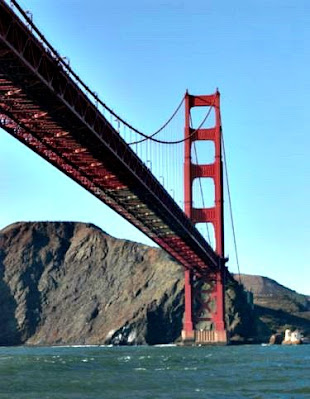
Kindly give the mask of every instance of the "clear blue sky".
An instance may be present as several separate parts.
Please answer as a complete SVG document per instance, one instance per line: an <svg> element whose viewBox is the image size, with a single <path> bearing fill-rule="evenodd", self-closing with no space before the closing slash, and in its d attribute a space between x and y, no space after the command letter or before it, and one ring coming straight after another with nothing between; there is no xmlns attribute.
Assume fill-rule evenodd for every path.
<svg viewBox="0 0 310 399"><path fill-rule="evenodd" d="M308 211L310 200L309 176L310 76L310 4L308 0L241 0L237 1L177 0L88 1L82 0L20 0L21 7L32 11L35 22L48 39L62 55L68 57L73 68L92 89L118 113L140 129L151 133L170 115L187 88L194 94L208 94L220 87L222 115L239 252L241 272L268 276L302 293L310 294L309 250L310 220ZM151 242L92 196L4 132L0 130L0 228L16 221L41 220L75 220L95 223L111 235L147 243ZM226 253L231 256L230 269L236 271L230 232L228 228Z"/></svg>

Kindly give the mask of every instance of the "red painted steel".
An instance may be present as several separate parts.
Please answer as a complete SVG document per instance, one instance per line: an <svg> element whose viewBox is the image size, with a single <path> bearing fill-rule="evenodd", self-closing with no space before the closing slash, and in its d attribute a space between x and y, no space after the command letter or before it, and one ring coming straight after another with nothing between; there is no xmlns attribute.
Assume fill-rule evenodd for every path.
<svg viewBox="0 0 310 399"><path fill-rule="evenodd" d="M185 312L183 330L183 341L193 340L195 334L197 342L201 343L204 337L208 343L211 339L226 342L224 303L225 291L224 282L226 271L224 259L224 230L223 207L223 172L221 146L220 95L218 91L214 94L205 96L193 96L186 93L185 100L185 138L184 183L185 214L195 223L213 223L215 233L216 251L220 258L219 267L216 271L207 277L203 277L201 281L195 283L190 271L185 271ZM211 208L193 208L193 179L202 177L212 178L215 186L215 205ZM191 155L192 144L199 140L206 140L213 141L215 146L215 159L212 164L202 165L192 164ZM195 130L190 127L190 117L191 107L213 107L215 114L215 126L207 129L202 128ZM201 332L210 329L214 330L215 334L206 334ZM193 301L196 302L195 311L192 318Z"/></svg>
<svg viewBox="0 0 310 399"><path fill-rule="evenodd" d="M74 180L133 224L180 262L185 268L201 275L208 275L219 268L220 258L206 242L190 220L182 211L145 165L129 147L81 88L75 76L65 69L56 53L23 22L4 1L0 0L0 126L16 138Z"/></svg>
<svg viewBox="0 0 310 399"><path fill-rule="evenodd" d="M189 139L190 133L190 124L189 119L190 111L189 96L186 92L185 99L185 140L184 144L185 148L184 155L184 210L186 215L190 220L192 217L192 191L191 186L192 182L191 173L191 140ZM185 270L184 280L185 302L185 306L183 326L182 335L183 342L194 341L195 337L193 326L192 317L192 274L190 270Z"/></svg>

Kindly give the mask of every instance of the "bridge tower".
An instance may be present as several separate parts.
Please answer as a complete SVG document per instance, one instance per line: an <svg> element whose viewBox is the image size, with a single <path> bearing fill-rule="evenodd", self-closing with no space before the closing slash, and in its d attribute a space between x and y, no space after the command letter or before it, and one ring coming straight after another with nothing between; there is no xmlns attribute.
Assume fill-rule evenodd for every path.
<svg viewBox="0 0 310 399"><path fill-rule="evenodd" d="M220 94L217 90L213 95L193 96L186 93L185 98L185 149L184 172L184 190L185 214L195 223L212 223L215 235L215 251L220 257L220 263L217 272L210 272L209 278L196 276L189 270L185 269L185 309L182 336L184 343L210 344L215 343L227 343L227 336L225 326L225 285L226 271L224 255L224 231L223 208L223 172L221 143L222 139L220 108ZM209 178L214 180L215 194L214 206L210 208L193 208L193 180L200 177ZM200 139L214 142L215 152L215 158L212 164L193 164L191 158L192 144ZM215 125L210 128L201 128L195 129L190 126L191 111L192 107L213 107L215 114Z"/></svg>

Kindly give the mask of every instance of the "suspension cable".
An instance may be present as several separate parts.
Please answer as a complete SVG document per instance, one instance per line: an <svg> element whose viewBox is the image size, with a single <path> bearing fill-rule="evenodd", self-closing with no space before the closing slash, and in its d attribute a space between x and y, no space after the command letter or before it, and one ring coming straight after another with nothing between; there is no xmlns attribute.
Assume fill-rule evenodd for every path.
<svg viewBox="0 0 310 399"><path fill-rule="evenodd" d="M237 247L236 235L235 230L233 215L232 206L231 196L229 182L228 176L228 172L226 156L224 140L223 133L222 134L222 145L224 162L225 176L226 183L228 195L229 203L230 217L233 234L234 245L236 261L237 265L238 273L239 283L242 284L240 272L239 259Z"/></svg>
<svg viewBox="0 0 310 399"><path fill-rule="evenodd" d="M169 124L181 107L185 98L184 95L180 103L175 111L169 119L156 131L149 136L146 135L131 125L118 115L99 98L98 94L90 89L73 70L69 64L57 51L50 43L40 31L36 26L29 15L23 10L16 0L11 0L11 4L16 7L19 12L31 27L41 40L45 44L57 61L60 64L66 69L69 74L73 76L78 83L85 89L85 91L91 95L95 101L96 104L99 104L105 109L120 122L136 133L145 137L144 141L154 136L159 133ZM137 143L131 143L134 144L139 144Z"/></svg>
<svg viewBox="0 0 310 399"><path fill-rule="evenodd" d="M21 7L16 0L11 0L11 5L15 6L19 12L27 22L38 36L44 45L45 44L57 61L60 64L66 69L68 73L74 77L77 83L81 85L85 90L95 100L95 104L99 104L105 109L121 123L126 126L134 132L144 137L144 139L127 144L129 145L138 144L143 141L148 140L154 141L163 144L178 144L190 139L201 127L205 122L209 115L212 107L215 104L213 103L210 107L209 111L199 127L194 131L186 138L176 141L171 141L157 140L153 138L153 137L165 128L170 122L174 117L180 108L183 103L185 97L183 97L181 103L173 114L157 131L150 135L145 134L134 127L118 115L99 98L98 94L90 89L80 78L73 70L69 64L55 49L35 25L32 19Z"/></svg>
<svg viewBox="0 0 310 399"><path fill-rule="evenodd" d="M139 144L147 140L151 139L156 135L159 133L171 122L178 112L183 104L184 100L185 100L185 96L184 95L180 103L169 119L162 125L159 129L149 136L148 135L144 135L143 133L138 131L135 129L133 129L135 133L142 135L144 138L140 140L135 141L130 143L127 143L128 145Z"/></svg>
<svg viewBox="0 0 310 399"><path fill-rule="evenodd" d="M198 128L193 131L186 137L182 139L174 141L168 141L156 139L141 132L137 133L141 135L146 139L148 139L154 142L156 142L162 144L179 144L188 140L193 137L200 128L201 128L208 118L214 105L215 98L213 102L209 107L209 109L204 118L200 124ZM142 141L140 140L141 141L130 142L132 143L126 143L129 145L138 144Z"/></svg>
<svg viewBox="0 0 310 399"><path fill-rule="evenodd" d="M38 36L39 38L55 58L59 64L61 64L68 73L75 78L76 82L95 100L95 104L99 104L120 122L134 132L144 137L142 140L132 142L127 144L129 145L138 144L147 140L149 140L163 144L178 144L190 139L200 129L207 119L210 114L213 103L210 107L208 112L198 128L192 132L189 136L181 140L173 141L167 141L154 139L154 136L161 132L171 121L175 116L184 102L185 97L183 95L182 101L169 119L156 131L152 135L147 135L135 128L118 115L99 98L98 94L90 89L73 70L65 59L61 56L40 31L26 12L19 5L16 0L11 0L11 5L15 6L28 24ZM223 136L222 141L224 159L226 180L229 198L229 202L235 249L236 259L238 268L239 278L240 280L240 272L234 225L232 213L232 209L229 185L225 150ZM197 157L196 148L194 145L195 152ZM199 179L201 190L202 190L200 179ZM208 230L208 232L209 241L210 239Z"/></svg>

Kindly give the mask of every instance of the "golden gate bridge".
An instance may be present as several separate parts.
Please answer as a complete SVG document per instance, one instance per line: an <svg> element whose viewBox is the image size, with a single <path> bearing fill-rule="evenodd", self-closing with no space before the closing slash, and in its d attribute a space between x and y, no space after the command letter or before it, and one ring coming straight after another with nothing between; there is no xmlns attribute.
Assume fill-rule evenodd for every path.
<svg viewBox="0 0 310 399"><path fill-rule="evenodd" d="M140 131L128 123L104 103L79 77L64 58L60 56L34 24L30 15L22 9L15 0L9 6L4 0L0 0L0 127L38 154L125 218L181 263L185 270L185 309L182 335L184 343L225 343L229 340L225 325L225 284L230 275L225 265L224 246L223 189L223 141L220 108L220 93L196 96L186 93L173 114L161 128L151 134ZM208 142L214 145L214 161L206 164L199 164L196 142ZM207 207L204 199L202 182L205 178L214 181L214 205ZM196 126L193 120L193 109L204 109L204 116ZM207 228L205 236L195 227L196 223ZM174 198L178 198L184 189L184 203L177 203ZM180 120L185 127L180 136ZM212 225L214 234L209 232Z"/></svg>

